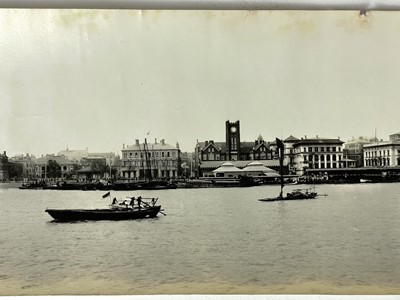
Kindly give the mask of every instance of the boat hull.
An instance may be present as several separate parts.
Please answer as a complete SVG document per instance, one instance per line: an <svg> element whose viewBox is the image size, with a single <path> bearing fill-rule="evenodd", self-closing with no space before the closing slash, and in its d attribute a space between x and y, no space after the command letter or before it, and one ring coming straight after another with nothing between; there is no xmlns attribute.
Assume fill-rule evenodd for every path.
<svg viewBox="0 0 400 300"><path fill-rule="evenodd" d="M160 211L161 206L155 206L153 207L147 208L139 210L137 209L127 209L123 210L107 209L46 209L45 212L49 213L49 215L58 221L69 221L92 220L128 220L148 218L155 218Z"/></svg>
<svg viewBox="0 0 400 300"><path fill-rule="evenodd" d="M305 195L300 195L296 197L297 196L291 197L284 197L266 198L258 199L259 201L268 202L281 201L298 200L302 200L313 199L317 197L317 196L316 192L315 194Z"/></svg>

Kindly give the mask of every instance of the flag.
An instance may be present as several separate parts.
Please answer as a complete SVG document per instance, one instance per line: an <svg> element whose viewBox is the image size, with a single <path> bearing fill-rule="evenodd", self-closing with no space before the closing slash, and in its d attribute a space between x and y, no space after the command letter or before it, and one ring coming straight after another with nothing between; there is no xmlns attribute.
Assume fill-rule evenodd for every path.
<svg viewBox="0 0 400 300"><path fill-rule="evenodd" d="M280 149L284 149L284 144L281 139L276 138L277 147Z"/></svg>
<svg viewBox="0 0 400 300"><path fill-rule="evenodd" d="M102 198L106 198L110 196L110 192L107 193L102 196Z"/></svg>

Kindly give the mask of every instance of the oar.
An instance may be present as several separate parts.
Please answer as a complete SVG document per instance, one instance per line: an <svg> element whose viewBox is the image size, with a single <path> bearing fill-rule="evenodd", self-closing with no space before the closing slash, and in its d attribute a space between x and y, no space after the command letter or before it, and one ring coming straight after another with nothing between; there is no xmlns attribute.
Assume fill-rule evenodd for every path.
<svg viewBox="0 0 400 300"><path fill-rule="evenodd" d="M145 204L147 207L151 208L152 206L148 203L142 200L141 199L141 203ZM159 212L165 216L167 215L160 210ZM156 202L158 199L157 197ZM152 199L151 197L150 199Z"/></svg>

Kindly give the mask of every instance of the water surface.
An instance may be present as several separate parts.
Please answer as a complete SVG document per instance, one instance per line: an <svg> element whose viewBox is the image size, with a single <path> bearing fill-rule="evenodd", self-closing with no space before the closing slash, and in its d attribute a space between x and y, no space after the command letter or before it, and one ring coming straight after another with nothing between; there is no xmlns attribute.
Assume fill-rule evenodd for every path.
<svg viewBox="0 0 400 300"><path fill-rule="evenodd" d="M97 221L66 223L55 223L44 210L48 208L97 208L106 206L110 200L101 198L103 191L64 191L0 189L0 221L2 230L0 242L0 295L66 294L71 295L98 294L288 294L400 294L400 184L359 184L355 185L317 185L317 191L329 195L311 200L266 203L257 201L258 198L277 195L279 186L265 186L246 188L199 189L184 189L157 191L112 192L112 196L123 197L128 196L158 197L167 215L152 219L124 221Z"/></svg>

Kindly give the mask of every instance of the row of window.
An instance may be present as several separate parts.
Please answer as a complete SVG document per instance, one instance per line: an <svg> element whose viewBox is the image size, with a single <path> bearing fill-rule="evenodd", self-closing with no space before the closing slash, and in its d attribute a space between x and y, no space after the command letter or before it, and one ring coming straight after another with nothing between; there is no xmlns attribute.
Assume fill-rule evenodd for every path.
<svg viewBox="0 0 400 300"><path fill-rule="evenodd" d="M304 147L303 150L305 152L341 152L341 147L331 146L322 146L318 147L318 146L316 147Z"/></svg>
<svg viewBox="0 0 400 300"><path fill-rule="evenodd" d="M176 177L178 173L174 170L160 170L160 172L155 172L154 169L151 175L153 177L159 177L157 176L166 177L171 177L175 178ZM143 174L142 170L138 170L134 171L123 171L123 176L126 178L132 178L139 179L144 177L144 172Z"/></svg>
<svg viewBox="0 0 400 300"><path fill-rule="evenodd" d="M158 151L150 152L151 151L147 152L147 157L176 157L176 151L171 151L173 152L167 151ZM139 152L124 152L123 155L124 158L133 158L131 157L138 158L144 158L145 156L145 155L141 150L140 154Z"/></svg>
<svg viewBox="0 0 400 300"><path fill-rule="evenodd" d="M326 163L316 164L318 163L309 165L309 168L314 169L332 169L330 168L337 169L335 168L340 167L340 165L336 163L328 163L324 164Z"/></svg>
<svg viewBox="0 0 400 300"><path fill-rule="evenodd" d="M175 161L169 160L171 161L151 161L149 162L152 167L172 166L177 164L177 162ZM142 167L147 166L146 162L144 161L124 161L123 163L123 167L133 166Z"/></svg>
<svg viewBox="0 0 400 300"><path fill-rule="evenodd" d="M390 166L390 159L388 158L373 158L369 159L366 159L365 161L365 165L368 166Z"/></svg>
<svg viewBox="0 0 400 300"><path fill-rule="evenodd" d="M370 158L380 156L378 157L385 156L390 156L390 150L379 150L379 153L378 150L373 150L375 151L371 151L365 152L365 157L366 157Z"/></svg>
<svg viewBox="0 0 400 300"><path fill-rule="evenodd" d="M220 160L220 158L221 158L219 154L210 153L209 155L205 154L202 155L202 159L203 161L210 160Z"/></svg>
<svg viewBox="0 0 400 300"><path fill-rule="evenodd" d="M37 172L38 172L40 168L42 172L45 172L45 166L42 166L41 168L38 166L35 167L35 168ZM61 166L61 170L64 171L68 171L68 167L66 166Z"/></svg>
<svg viewBox="0 0 400 300"><path fill-rule="evenodd" d="M305 162L306 161L310 162L313 161L325 161L325 156L327 161L341 161L342 157L343 156L338 156L334 154L332 155L326 154L328 155L304 155L303 157Z"/></svg>

